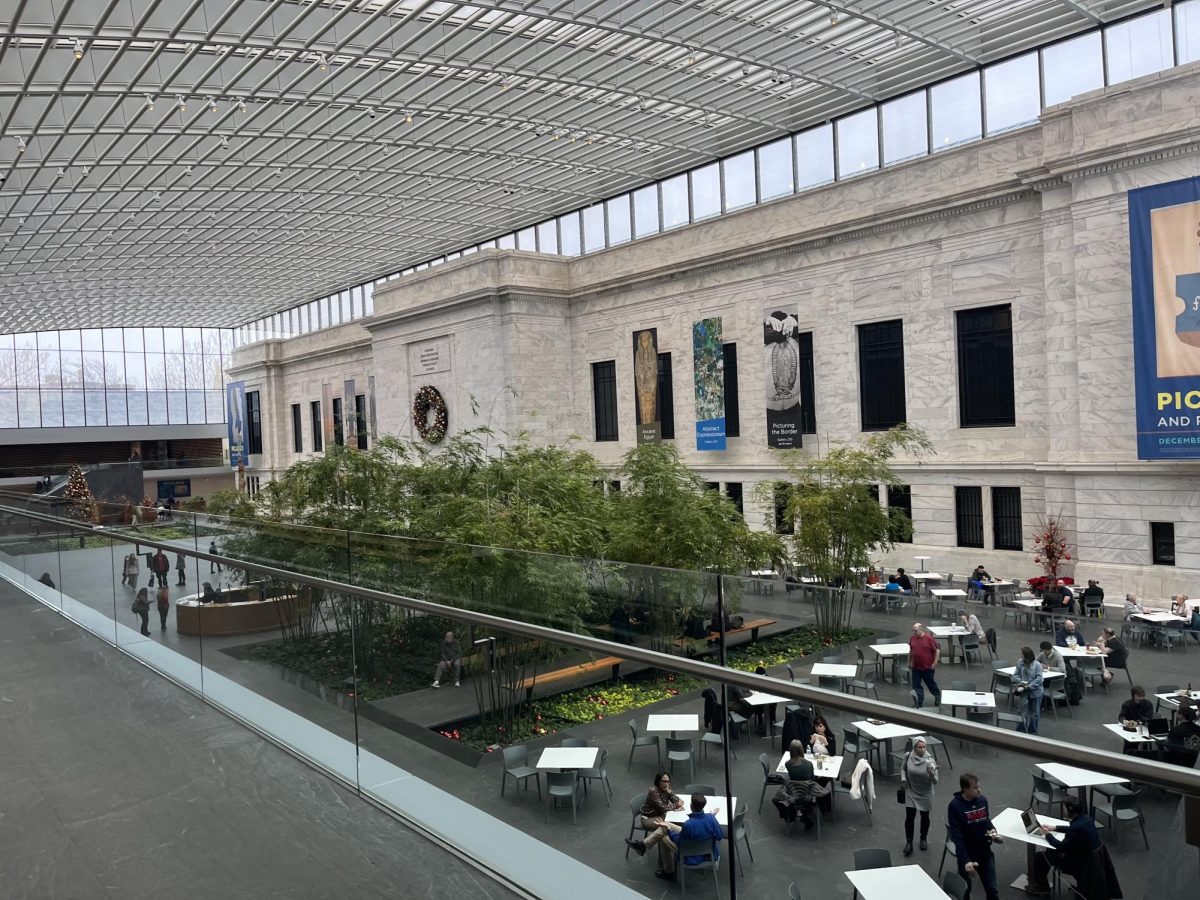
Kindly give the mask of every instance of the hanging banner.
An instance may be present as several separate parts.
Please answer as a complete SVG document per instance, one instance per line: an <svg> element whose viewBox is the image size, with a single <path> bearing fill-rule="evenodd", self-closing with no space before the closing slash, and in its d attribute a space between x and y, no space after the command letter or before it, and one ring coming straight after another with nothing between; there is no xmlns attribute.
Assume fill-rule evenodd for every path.
<svg viewBox="0 0 1200 900"><path fill-rule="evenodd" d="M717 451L726 449L726 431L724 385L724 356L722 318L714 317L695 322L693 326L693 354L696 407L696 446L698 451Z"/></svg>
<svg viewBox="0 0 1200 900"><path fill-rule="evenodd" d="M247 464L245 440L245 424L246 420L245 387L244 380L226 384L226 408L227 430L231 467L236 470L239 466Z"/></svg>
<svg viewBox="0 0 1200 900"><path fill-rule="evenodd" d="M345 379L343 386L343 422L344 444L348 447L358 447L358 433L360 428L364 428L366 424L358 422L355 399L356 389L354 379Z"/></svg>
<svg viewBox="0 0 1200 900"><path fill-rule="evenodd" d="M656 329L646 329L633 333L635 389L636 444L661 442L661 422L658 415L658 353Z"/></svg>
<svg viewBox="0 0 1200 900"><path fill-rule="evenodd" d="M1200 177L1130 191L1128 195L1130 236L1137 442L1139 459L1200 459Z"/></svg>
<svg viewBox="0 0 1200 900"><path fill-rule="evenodd" d="M378 431L375 386L375 376L372 375L368 377L368 402L369 424L369 433L372 439L378 438Z"/></svg>
<svg viewBox="0 0 1200 900"><path fill-rule="evenodd" d="M779 449L802 448L801 419L801 374L797 306L783 309L768 309L764 315L764 357L767 446Z"/></svg>
<svg viewBox="0 0 1200 900"><path fill-rule="evenodd" d="M333 385L325 382L322 386L322 423L324 439L323 444L326 455L330 454L332 448L335 444L335 431L333 401Z"/></svg>

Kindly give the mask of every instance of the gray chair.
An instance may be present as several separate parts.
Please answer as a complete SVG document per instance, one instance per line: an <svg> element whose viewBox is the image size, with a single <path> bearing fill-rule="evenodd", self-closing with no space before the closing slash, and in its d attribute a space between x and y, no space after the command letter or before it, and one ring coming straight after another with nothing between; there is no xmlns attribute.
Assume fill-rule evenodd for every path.
<svg viewBox="0 0 1200 900"><path fill-rule="evenodd" d="M748 837L748 828L745 822L746 808L743 803L739 803L738 811L734 818L729 842L733 848L740 873L744 876L744 869L737 843L741 839L745 844L746 850L752 862L754 861L752 850Z"/></svg>
<svg viewBox="0 0 1200 900"><path fill-rule="evenodd" d="M546 776L547 789L545 813L545 823L549 823L549 813L552 806L557 808L559 799L569 799L571 804L572 824L576 824L576 818L578 803L578 777L575 771L567 772L548 772Z"/></svg>
<svg viewBox="0 0 1200 900"><path fill-rule="evenodd" d="M579 771L578 776L584 788L585 798L588 793L588 783L593 780L599 781L605 794L607 805L611 807L611 798L613 791L608 777L607 768L608 749L601 749L597 764L594 768Z"/></svg>
<svg viewBox="0 0 1200 900"><path fill-rule="evenodd" d="M718 876L719 860L712 857L713 849L713 843L711 839L691 840L680 839L677 846L677 857L676 870L682 896L686 896L686 880L688 872L697 872L710 871L713 877L713 881L716 897L720 897L720 889ZM708 856L699 863L689 864L684 861L687 857L697 857Z"/></svg>
<svg viewBox="0 0 1200 900"><path fill-rule="evenodd" d="M674 763L679 762L686 762L689 766L690 773L694 778L695 770L694 748L691 739L685 738L666 738L664 742L666 751L667 760L671 767L672 774L674 774Z"/></svg>
<svg viewBox="0 0 1200 900"><path fill-rule="evenodd" d="M567 748L585 748L589 746L589 742L585 739L573 738L564 738L560 743L560 747Z"/></svg>
<svg viewBox="0 0 1200 900"><path fill-rule="evenodd" d="M954 900L966 900L969 884L955 871L950 871L945 873L942 880L942 891Z"/></svg>
<svg viewBox="0 0 1200 900"><path fill-rule="evenodd" d="M1170 684L1166 685L1156 685L1153 692L1155 695L1168 694L1174 694L1180 690L1180 684ZM1155 713L1159 712L1164 701L1160 698L1156 697L1155 704Z"/></svg>
<svg viewBox="0 0 1200 900"><path fill-rule="evenodd" d="M707 759L708 749L710 745L719 750L725 746L726 742L723 735L712 732L704 732L700 739L700 745L703 759ZM728 745L733 758L737 760L737 753L733 742L729 742Z"/></svg>
<svg viewBox="0 0 1200 900"><path fill-rule="evenodd" d="M715 786L706 784L693 783L684 786L678 795L685 798L693 794L699 793L706 797L717 796L717 790Z"/></svg>
<svg viewBox="0 0 1200 900"><path fill-rule="evenodd" d="M999 671L994 671L991 689L992 693L996 695L998 705L1001 698L1005 698L1006 705L1010 706L1014 706L1013 676Z"/></svg>
<svg viewBox="0 0 1200 900"><path fill-rule="evenodd" d="M794 882L790 882L788 890L788 900L802 900L800 889Z"/></svg>
<svg viewBox="0 0 1200 900"><path fill-rule="evenodd" d="M660 737L657 735L640 735L638 732L636 721L632 719L628 722L632 735L632 742L631 749L627 766L628 771L631 767L634 753L638 748L645 747L652 747L655 749L659 767L661 769L662 762Z"/></svg>
<svg viewBox="0 0 1200 900"><path fill-rule="evenodd" d="M943 846L943 851L938 871L939 878L941 876L944 868L947 856L957 860L957 848L949 833L948 825L943 819L943 824L946 829L946 836Z"/></svg>
<svg viewBox="0 0 1200 900"><path fill-rule="evenodd" d="M541 799L541 784L538 769L528 766L528 748L524 745L517 745L502 749L504 768L502 779L501 796L504 796L507 778L512 777L527 790L527 780L532 777L537 785L539 800Z"/></svg>
<svg viewBox="0 0 1200 900"><path fill-rule="evenodd" d="M1149 851L1149 845L1145 827L1145 820L1139 802L1140 791L1133 791L1126 793L1108 796L1103 800L1098 800L1093 793L1093 815L1105 816L1111 828L1114 838L1119 842L1119 830L1117 826L1119 822L1136 820L1141 828L1145 848Z"/></svg>
<svg viewBox="0 0 1200 900"><path fill-rule="evenodd" d="M890 851L882 848L862 848L854 851L853 858L855 871L892 867ZM857 899L859 895L856 888L853 896Z"/></svg>
<svg viewBox="0 0 1200 900"><path fill-rule="evenodd" d="M978 637L972 634L963 637L960 647L965 665L969 668L971 663L971 656L973 655L977 657L981 666L983 665L982 652L981 645Z"/></svg>
<svg viewBox="0 0 1200 900"><path fill-rule="evenodd" d="M1069 717L1073 718L1073 714L1064 688L1057 688L1045 687L1043 695L1043 703L1049 706L1053 713L1056 720L1058 719L1058 707L1060 703L1065 707Z"/></svg>
<svg viewBox="0 0 1200 900"><path fill-rule="evenodd" d="M761 813L763 804L768 786L779 786L789 781L786 775L780 774L773 771L770 765L769 756L765 753L759 754L759 761L762 767L764 777L758 812Z"/></svg>
<svg viewBox="0 0 1200 900"><path fill-rule="evenodd" d="M950 689L954 690L970 692L976 692L978 689L975 682L962 680L951 681Z"/></svg>
<svg viewBox="0 0 1200 900"><path fill-rule="evenodd" d="M633 818L627 840L632 841L636 831L641 830L645 835L646 829L642 826L641 819L641 810L646 800L646 793L637 793L630 800L630 808ZM627 843L626 848L625 857L628 859L630 848Z"/></svg>
<svg viewBox="0 0 1200 900"><path fill-rule="evenodd" d="M1034 772L1032 776L1033 785L1029 802L1031 807L1037 804L1045 804L1051 812L1055 806L1059 806L1059 814L1061 814L1061 804L1072 796L1071 792L1064 787L1055 784L1045 777Z"/></svg>

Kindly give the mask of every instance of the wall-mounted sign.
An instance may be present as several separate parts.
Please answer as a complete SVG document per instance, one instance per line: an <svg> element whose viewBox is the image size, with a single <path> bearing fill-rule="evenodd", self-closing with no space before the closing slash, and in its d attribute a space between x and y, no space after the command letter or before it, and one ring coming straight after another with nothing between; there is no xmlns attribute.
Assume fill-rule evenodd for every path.
<svg viewBox="0 0 1200 900"><path fill-rule="evenodd" d="M801 422L801 374L797 306L770 308L764 313L764 358L767 443L770 448L786 449L802 447Z"/></svg>
<svg viewBox="0 0 1200 900"><path fill-rule="evenodd" d="M226 384L227 430L231 467L235 469L247 463L245 440L246 406L244 380Z"/></svg>
<svg viewBox="0 0 1200 900"><path fill-rule="evenodd" d="M661 442L661 422L658 416L658 353L656 329L646 329L633 333L635 389L635 408L636 444Z"/></svg>
<svg viewBox="0 0 1200 900"><path fill-rule="evenodd" d="M726 432L724 382L724 355L722 318L714 317L693 323L693 348L694 380L696 403L696 448L701 451L726 450Z"/></svg>
<svg viewBox="0 0 1200 900"><path fill-rule="evenodd" d="M191 497L191 479L176 479L174 480L157 480L157 499L182 498Z"/></svg>
<svg viewBox="0 0 1200 900"><path fill-rule="evenodd" d="M1200 459L1200 177L1129 191L1129 211L1137 441L1139 459Z"/></svg>
<svg viewBox="0 0 1200 900"><path fill-rule="evenodd" d="M408 350L410 376L417 377L451 370L450 339L445 337L435 339L409 345Z"/></svg>

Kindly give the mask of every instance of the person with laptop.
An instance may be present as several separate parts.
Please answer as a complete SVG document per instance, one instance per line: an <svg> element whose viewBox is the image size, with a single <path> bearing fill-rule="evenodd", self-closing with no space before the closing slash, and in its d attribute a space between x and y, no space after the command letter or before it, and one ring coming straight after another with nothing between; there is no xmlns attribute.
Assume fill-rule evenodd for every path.
<svg viewBox="0 0 1200 900"><path fill-rule="evenodd" d="M1178 711L1179 721L1168 733L1163 751L1163 761L1191 768L1195 766L1197 759L1200 755L1200 726L1197 722L1197 708L1192 702L1181 702Z"/></svg>
<svg viewBox="0 0 1200 900"><path fill-rule="evenodd" d="M1130 699L1121 704L1118 719L1122 723L1148 724L1154 716L1154 708L1152 703L1146 699L1146 692L1143 687L1135 685L1131 688Z"/></svg>
<svg viewBox="0 0 1200 900"><path fill-rule="evenodd" d="M1063 873L1078 879L1083 870L1090 865L1093 852L1102 845L1094 820L1085 813L1082 805L1077 798L1072 796L1063 801L1063 809L1070 823L1065 826L1041 826L1040 831L1045 837L1051 848L1035 856L1031 874L1025 892L1032 894L1047 895L1051 893L1048 877L1051 868L1057 868ZM1060 841L1059 833L1064 834Z"/></svg>

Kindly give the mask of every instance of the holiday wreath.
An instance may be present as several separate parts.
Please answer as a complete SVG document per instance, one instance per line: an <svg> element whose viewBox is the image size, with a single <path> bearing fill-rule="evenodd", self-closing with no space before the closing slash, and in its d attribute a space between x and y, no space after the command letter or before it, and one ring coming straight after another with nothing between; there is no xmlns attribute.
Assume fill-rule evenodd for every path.
<svg viewBox="0 0 1200 900"><path fill-rule="evenodd" d="M446 435L448 424L447 408L444 400L437 388L426 384L419 389L414 399L412 409L412 417L418 433L422 440L432 444L439 443ZM433 421L429 421L430 410L433 414Z"/></svg>

